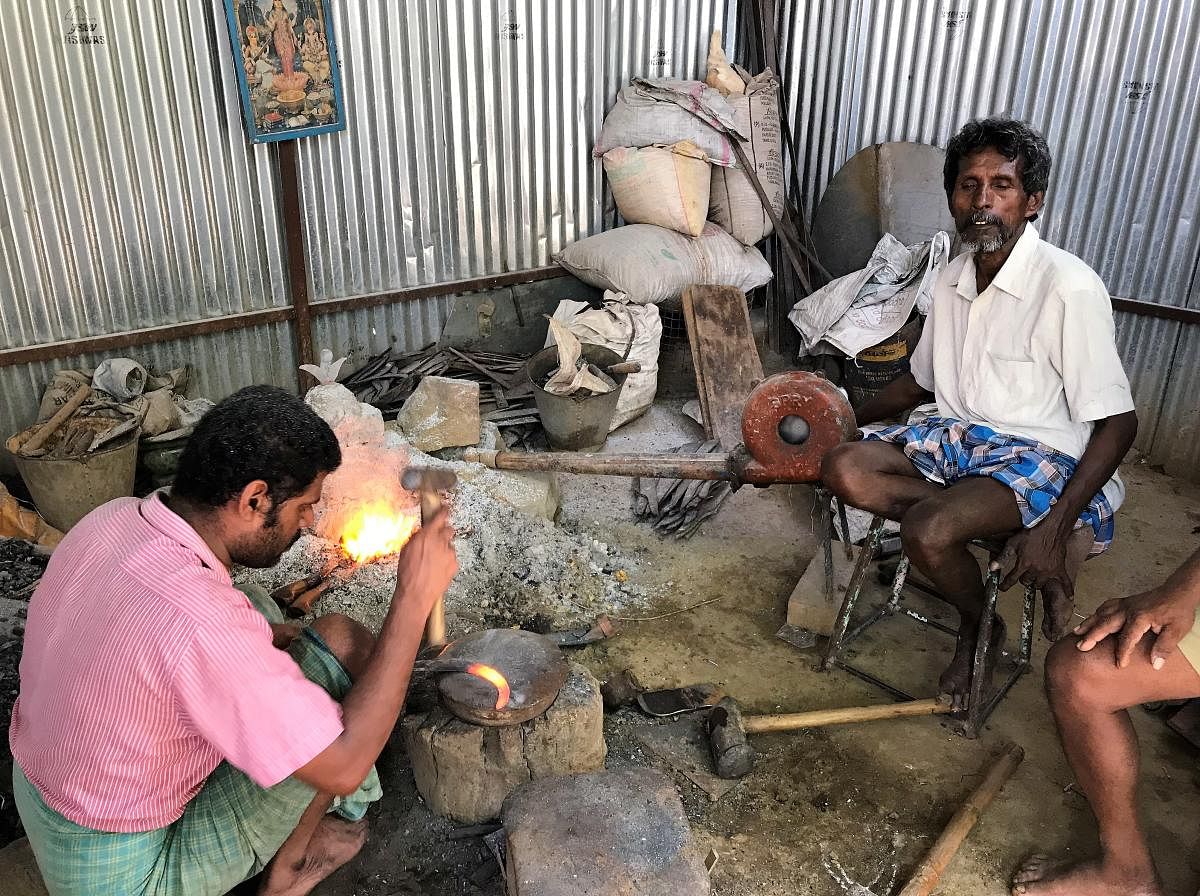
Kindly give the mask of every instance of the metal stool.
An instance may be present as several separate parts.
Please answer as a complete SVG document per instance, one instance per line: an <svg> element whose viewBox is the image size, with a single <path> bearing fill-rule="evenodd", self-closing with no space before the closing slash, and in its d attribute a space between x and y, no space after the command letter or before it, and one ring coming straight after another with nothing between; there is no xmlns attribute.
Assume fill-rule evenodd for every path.
<svg viewBox="0 0 1200 896"><path fill-rule="evenodd" d="M929 618L902 604L902 593L907 583L936 597L936 592L906 580L911 561L902 554L893 580L888 601L855 627L850 630L851 617L862 592L867 573L880 548L885 519L876 515L873 520L848 585L845 599L823 657L821 668L825 670L838 666L902 700L912 700L912 696L846 661L841 655L844 648L880 620L900 612L922 624L954 636L958 634L956 630ZM1036 590L1035 586L1026 586L1016 669L989 695L984 695L984 677L981 673L987 663L999 589L1000 573L988 571L985 581L985 602L978 631L967 708L952 715L961 733L970 738L976 738L990 714L1021 675L1029 668L1033 639ZM972 542L993 554L998 551L997 543L987 540L977 540Z"/></svg>

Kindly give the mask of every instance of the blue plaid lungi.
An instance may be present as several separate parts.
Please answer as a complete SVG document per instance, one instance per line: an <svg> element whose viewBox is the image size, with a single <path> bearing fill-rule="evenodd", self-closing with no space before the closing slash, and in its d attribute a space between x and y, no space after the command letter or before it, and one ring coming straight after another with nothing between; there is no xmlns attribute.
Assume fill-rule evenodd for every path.
<svg viewBox="0 0 1200 896"><path fill-rule="evenodd" d="M934 416L913 425L896 425L864 430L864 439L890 442L902 448L906 457L927 480L948 486L968 476L989 476L1010 487L1015 494L1024 526L1029 529L1043 519L1057 500L1078 465L1075 459L1044 444L1012 435L997 432L989 427L952 418ZM1115 530L1113 507L1100 491L1092 499L1079 519L1093 528L1095 539L1090 555L1102 553L1112 542Z"/></svg>

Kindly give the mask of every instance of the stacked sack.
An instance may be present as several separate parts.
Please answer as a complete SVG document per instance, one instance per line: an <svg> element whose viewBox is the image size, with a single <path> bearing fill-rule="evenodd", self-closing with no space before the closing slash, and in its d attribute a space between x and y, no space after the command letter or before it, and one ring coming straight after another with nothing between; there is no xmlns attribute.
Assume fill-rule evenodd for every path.
<svg viewBox="0 0 1200 896"><path fill-rule="evenodd" d="M617 315L613 304L646 306L677 298L688 285L728 285L747 292L770 281L772 269L754 245L772 232L771 222L738 154L753 169L777 216L784 210L784 187L778 106L778 82L770 70L753 77L728 65L720 44L720 32L715 32L709 49L707 82L635 78L620 92L595 144L594 154L601 158L616 205L626 225L576 242L554 256L557 262L584 282L606 290L606 309L587 322L576 308L559 310L584 343L604 334L606 342L641 343L643 370L637 390L635 406L622 407L614 425L637 416L653 402L657 366L648 364L651 348L656 361L661 324L657 315Z"/></svg>

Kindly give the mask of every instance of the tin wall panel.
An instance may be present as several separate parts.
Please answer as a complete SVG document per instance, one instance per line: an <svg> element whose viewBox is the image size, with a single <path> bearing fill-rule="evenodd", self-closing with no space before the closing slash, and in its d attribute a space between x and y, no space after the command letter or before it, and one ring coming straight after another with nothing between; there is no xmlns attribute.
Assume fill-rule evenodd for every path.
<svg viewBox="0 0 1200 896"><path fill-rule="evenodd" d="M1162 398L1162 409L1159 425L1150 455L1152 462L1163 464L1168 472L1195 481L1200 481L1200 381L1200 326L1186 326L1181 334L1171 365L1172 375Z"/></svg>
<svg viewBox="0 0 1200 896"><path fill-rule="evenodd" d="M1102 275L1112 294L1174 306L1187 304L1192 275L1200 255L1200 156L1194 152L1200 130L1200 56L1200 5L1186 0L904 0L785 0L780 9L781 64L788 114L801 158L795 160L802 199L810 214L836 170L859 149L883 141L904 140L942 145L970 117L1000 113L1028 120L1045 133L1056 161L1046 207L1037 225L1044 238L1080 256ZM1151 452L1157 433L1180 426L1181 404L1163 397L1193 368L1169 361L1190 337L1177 323L1118 314L1118 337L1141 417L1138 447ZM1178 383L1181 401L1190 390Z"/></svg>

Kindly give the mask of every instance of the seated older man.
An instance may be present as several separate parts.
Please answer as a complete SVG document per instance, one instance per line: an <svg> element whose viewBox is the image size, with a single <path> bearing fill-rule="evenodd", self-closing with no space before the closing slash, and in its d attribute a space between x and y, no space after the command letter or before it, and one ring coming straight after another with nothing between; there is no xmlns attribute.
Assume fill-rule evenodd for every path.
<svg viewBox="0 0 1200 896"><path fill-rule="evenodd" d="M1016 581L1041 587L1046 603L1044 631L1052 640L1062 636L1072 616L1073 572L1068 570L1068 544L1075 529L1085 526L1085 553L1102 553L1114 537L1113 513L1123 499L1123 486L1114 472L1135 437L1137 424L1128 382L1116 350L1111 303L1101 279L1084 262L1042 240L1032 225L1043 206L1052 161L1044 138L1022 123L1001 118L969 122L947 146L943 182L964 252L949 263L935 286L932 307L909 371L856 410L860 426L895 417L933 397L937 414L917 424L868 428L862 441L844 445L827 455L822 476L829 487L849 504L899 522L906 555L960 614L956 652L939 685L959 709L965 705L984 589L980 568L967 547L980 537L1010 536L1003 557L1006 589ZM994 639L1002 644L1006 629L998 619Z"/></svg>

